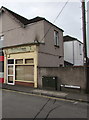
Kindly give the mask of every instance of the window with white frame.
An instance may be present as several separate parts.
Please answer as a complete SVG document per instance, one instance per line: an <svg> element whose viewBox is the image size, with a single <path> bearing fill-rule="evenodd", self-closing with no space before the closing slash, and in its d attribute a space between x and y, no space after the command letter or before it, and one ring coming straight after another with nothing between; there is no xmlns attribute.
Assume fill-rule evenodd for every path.
<svg viewBox="0 0 89 120"><path fill-rule="evenodd" d="M59 35L58 31L54 30L54 44L55 46L59 46Z"/></svg>
<svg viewBox="0 0 89 120"><path fill-rule="evenodd" d="M4 36L2 34L0 37L0 41L4 40Z"/></svg>

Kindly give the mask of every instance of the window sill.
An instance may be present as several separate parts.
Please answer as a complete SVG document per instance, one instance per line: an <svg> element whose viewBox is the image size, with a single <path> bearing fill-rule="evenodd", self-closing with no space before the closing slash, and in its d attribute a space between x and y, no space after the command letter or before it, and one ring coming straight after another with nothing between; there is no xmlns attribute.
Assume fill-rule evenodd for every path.
<svg viewBox="0 0 89 120"><path fill-rule="evenodd" d="M57 45L53 45L58 48L60 47Z"/></svg>

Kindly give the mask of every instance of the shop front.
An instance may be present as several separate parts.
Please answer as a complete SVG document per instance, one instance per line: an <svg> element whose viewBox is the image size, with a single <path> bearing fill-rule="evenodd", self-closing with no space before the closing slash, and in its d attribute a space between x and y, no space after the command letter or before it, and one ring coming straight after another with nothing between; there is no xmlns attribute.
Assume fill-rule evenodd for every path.
<svg viewBox="0 0 89 120"><path fill-rule="evenodd" d="M2 51L4 51L4 83L12 85L18 84L23 85L34 87L36 88L37 86L37 63L38 65L37 60L38 62L37 57L37 47L36 45L33 45L29 46L22 46L10 48L6 48Z"/></svg>

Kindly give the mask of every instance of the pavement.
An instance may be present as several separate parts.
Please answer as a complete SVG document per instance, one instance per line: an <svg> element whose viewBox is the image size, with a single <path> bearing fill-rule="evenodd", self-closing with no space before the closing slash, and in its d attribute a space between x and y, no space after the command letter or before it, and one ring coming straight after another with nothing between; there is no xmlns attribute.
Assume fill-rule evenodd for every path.
<svg viewBox="0 0 89 120"><path fill-rule="evenodd" d="M11 85L3 84L1 85L0 83L0 88L10 90L22 92L34 94L45 96L59 98L70 100L78 101L81 102L85 102L89 103L89 94L79 93L70 92L58 91L46 90L42 89L32 88L27 86L17 85Z"/></svg>

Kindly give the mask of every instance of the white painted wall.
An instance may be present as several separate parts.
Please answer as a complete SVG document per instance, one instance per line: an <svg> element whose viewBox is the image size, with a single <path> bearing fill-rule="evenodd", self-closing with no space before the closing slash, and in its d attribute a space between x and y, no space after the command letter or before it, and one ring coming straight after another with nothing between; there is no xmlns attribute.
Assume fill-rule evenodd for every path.
<svg viewBox="0 0 89 120"><path fill-rule="evenodd" d="M68 42L64 42L64 60L69 62L72 63L73 63L73 47L72 43L73 45L72 41Z"/></svg>
<svg viewBox="0 0 89 120"><path fill-rule="evenodd" d="M83 44L80 42L76 40L77 41L70 41L64 42L64 60L69 62L73 64L75 65L73 66L79 66L83 65ZM80 47L81 44L81 49Z"/></svg>
<svg viewBox="0 0 89 120"><path fill-rule="evenodd" d="M74 41L74 64L75 66L82 65L83 65L83 44L82 43L78 41ZM81 48L80 46L81 44Z"/></svg>

